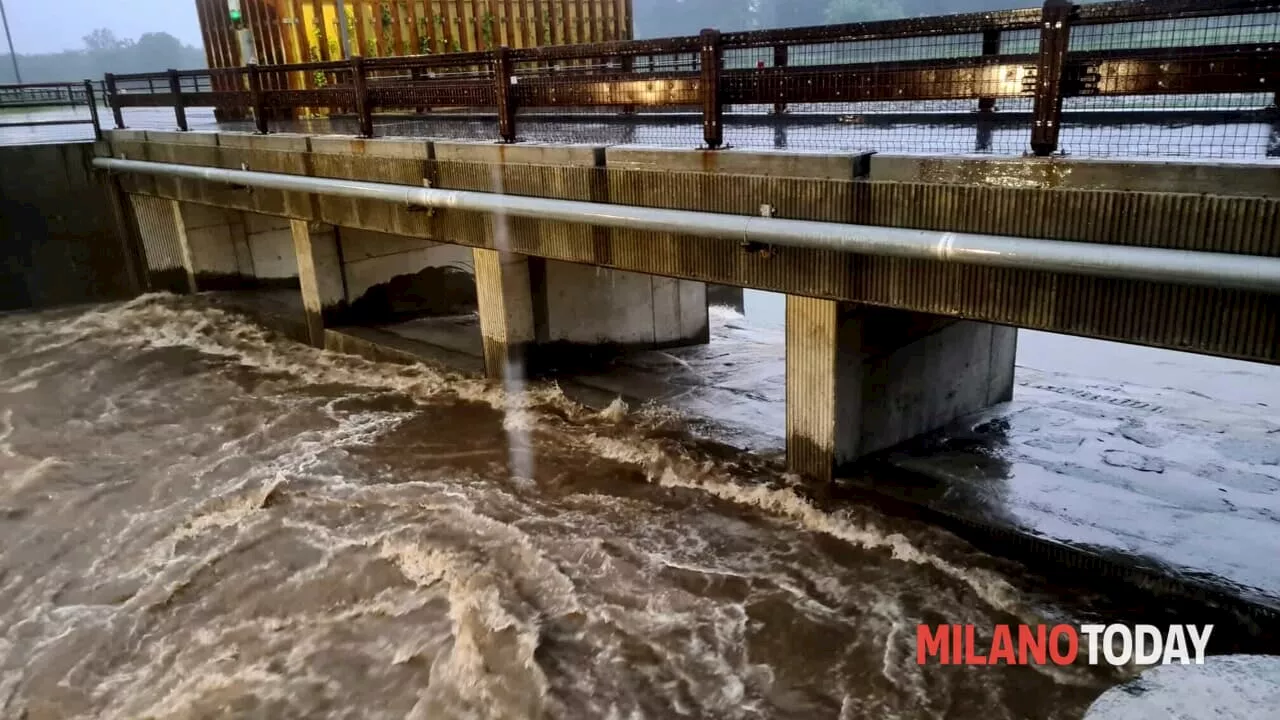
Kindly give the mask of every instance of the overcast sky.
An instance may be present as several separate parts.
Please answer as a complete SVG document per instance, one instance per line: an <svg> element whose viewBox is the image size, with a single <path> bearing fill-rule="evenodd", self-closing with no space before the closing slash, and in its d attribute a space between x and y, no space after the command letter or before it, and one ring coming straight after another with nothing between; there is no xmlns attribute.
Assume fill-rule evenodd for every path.
<svg viewBox="0 0 1280 720"><path fill-rule="evenodd" d="M135 39L145 32L168 32L188 44L202 47L194 0L1 0L6 10L17 53L42 53L83 47L82 37L99 27L110 28L118 37ZM0 53L8 52L0 34Z"/></svg>

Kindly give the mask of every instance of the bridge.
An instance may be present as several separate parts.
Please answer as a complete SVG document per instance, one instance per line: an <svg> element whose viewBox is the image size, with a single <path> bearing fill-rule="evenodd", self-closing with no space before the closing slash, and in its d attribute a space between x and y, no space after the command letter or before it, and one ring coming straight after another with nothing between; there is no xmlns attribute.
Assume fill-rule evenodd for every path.
<svg viewBox="0 0 1280 720"><path fill-rule="evenodd" d="M473 273L486 373L498 379L555 355L707 342L707 284L762 289L787 295L787 458L792 470L821 482L857 459L1011 397L1018 327L1277 364L1280 358L1280 166L1265 159L1277 154L1280 4L1242 0L1074 5L1052 0L1039 9L824 27L512 50L105 77L105 91L116 128L76 158L41 159L107 171L94 180L139 286L187 291L281 285L300 288L309 342L343 351L364 346L346 328L386 319L371 298L395 295L397 307L429 315L448 288L440 269L463 264Z"/></svg>

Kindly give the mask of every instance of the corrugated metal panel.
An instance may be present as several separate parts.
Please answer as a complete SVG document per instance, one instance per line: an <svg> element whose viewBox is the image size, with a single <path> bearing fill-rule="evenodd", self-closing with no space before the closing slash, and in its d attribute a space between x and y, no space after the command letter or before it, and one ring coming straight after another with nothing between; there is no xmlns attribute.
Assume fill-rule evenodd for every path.
<svg viewBox="0 0 1280 720"><path fill-rule="evenodd" d="M184 270L179 230L174 213L172 201L158 198L134 195L130 195L149 271L158 272L173 270Z"/></svg>
<svg viewBox="0 0 1280 720"><path fill-rule="evenodd" d="M789 470L824 482L832 479L836 423L836 353L838 322L837 302L792 295L788 295L786 302L786 394L787 458Z"/></svg>

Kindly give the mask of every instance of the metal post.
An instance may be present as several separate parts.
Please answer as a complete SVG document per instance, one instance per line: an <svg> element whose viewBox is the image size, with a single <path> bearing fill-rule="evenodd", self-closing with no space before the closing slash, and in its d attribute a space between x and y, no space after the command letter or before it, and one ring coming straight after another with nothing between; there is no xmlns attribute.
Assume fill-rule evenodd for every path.
<svg viewBox="0 0 1280 720"><path fill-rule="evenodd" d="M1065 56L1069 46L1071 20L1075 7L1069 0L1046 0L1042 14L1040 54L1038 58L1031 141L1032 151L1039 156L1048 156L1058 150L1062 107L1062 79Z"/></svg>
<svg viewBox="0 0 1280 720"><path fill-rule="evenodd" d="M712 149L719 148L723 143L723 107L720 101L720 85L723 48L720 31L712 29L704 29L701 33L701 84L704 132L704 139L708 147Z"/></svg>
<svg viewBox="0 0 1280 720"><path fill-rule="evenodd" d="M116 129L124 129L125 127L121 108L118 101L118 94L115 75L107 72L104 76L104 89L108 103L112 110Z"/></svg>
<svg viewBox="0 0 1280 720"><path fill-rule="evenodd" d="M346 20L346 13L344 0L336 0L335 7L339 33L341 59L348 59L351 55L348 30Z"/></svg>
<svg viewBox="0 0 1280 720"><path fill-rule="evenodd" d="M621 58L621 69L623 73L630 74L634 72L634 56L628 55ZM622 106L622 114L634 114L636 110L636 106L632 104Z"/></svg>
<svg viewBox="0 0 1280 720"><path fill-rule="evenodd" d="M1001 31L997 28L988 28L983 31L983 35L982 56L995 56L1000 54L1001 36ZM978 108L980 112L991 112L995 110L995 98L985 97L980 97L978 103Z"/></svg>
<svg viewBox="0 0 1280 720"><path fill-rule="evenodd" d="M4 6L3 0L0 0L0 19L3 23L6 38L15 75L15 84L22 84L23 81L21 76L15 48L14 48Z"/></svg>
<svg viewBox="0 0 1280 720"><path fill-rule="evenodd" d="M358 117L361 137L369 138L373 137L372 118L368 95L363 57L359 54L350 57L354 98L354 106Z"/></svg>
<svg viewBox="0 0 1280 720"><path fill-rule="evenodd" d="M173 104L177 126L179 130L184 131L189 130L184 101L182 96L181 79L176 68L168 70L170 92L173 97Z"/></svg>
<svg viewBox="0 0 1280 720"><path fill-rule="evenodd" d="M787 67L789 60L789 55L788 46L784 45L779 45L774 47L774 68L781 68ZM774 115L781 115L785 113L787 108L787 103L777 102L774 105Z"/></svg>
<svg viewBox="0 0 1280 720"><path fill-rule="evenodd" d="M254 116L256 132L260 134L269 134L269 128L264 99L263 84L259 66L251 63L247 68L250 96Z"/></svg>
<svg viewBox="0 0 1280 720"><path fill-rule="evenodd" d="M84 84L89 110L94 130L95 140L102 140L103 138L98 108L92 80L85 79Z"/></svg>
<svg viewBox="0 0 1280 720"><path fill-rule="evenodd" d="M496 85L496 98L499 121L499 134L503 143L516 143L515 120L515 107L512 95L512 64L508 47L500 46L493 51L493 66Z"/></svg>

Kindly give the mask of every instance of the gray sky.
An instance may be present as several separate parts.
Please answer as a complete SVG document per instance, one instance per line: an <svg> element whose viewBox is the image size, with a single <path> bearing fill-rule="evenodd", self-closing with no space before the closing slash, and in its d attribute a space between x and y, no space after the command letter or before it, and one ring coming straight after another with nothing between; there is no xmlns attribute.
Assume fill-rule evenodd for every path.
<svg viewBox="0 0 1280 720"><path fill-rule="evenodd" d="M40 53L79 48L83 46L81 38L98 27L110 28L118 37L135 39L145 32L168 32L188 44L202 47L194 0L2 0L7 12L17 53ZM0 33L0 53L8 52Z"/></svg>

